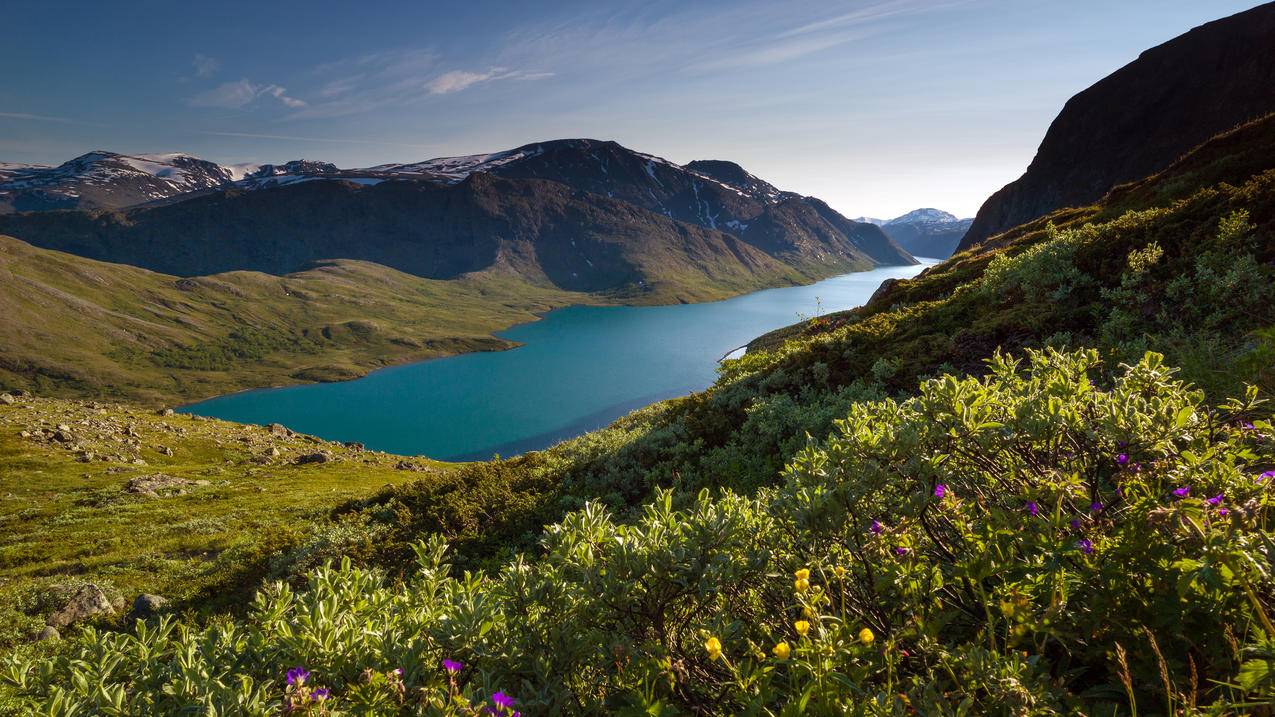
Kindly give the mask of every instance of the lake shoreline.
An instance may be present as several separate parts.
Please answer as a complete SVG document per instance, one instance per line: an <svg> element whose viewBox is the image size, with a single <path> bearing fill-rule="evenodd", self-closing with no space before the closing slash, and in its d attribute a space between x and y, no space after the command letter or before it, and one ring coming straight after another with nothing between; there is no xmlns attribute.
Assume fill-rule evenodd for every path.
<svg viewBox="0 0 1275 717"><path fill-rule="evenodd" d="M599 301L578 302L536 313L534 320L516 323L492 335L512 345L508 349L460 353L376 367L354 380L252 388L182 405L179 412L250 424L282 423L290 429L332 440L361 442L371 449L404 455L424 455L443 460L472 460L498 453L532 451L606 425L628 412L664 399L696 392L712 384L723 357L737 354L751 339L774 328L794 324L818 305L834 311L863 304L884 279L911 277L935 262L841 274L800 286L769 287L718 300L689 304L632 305Z"/></svg>

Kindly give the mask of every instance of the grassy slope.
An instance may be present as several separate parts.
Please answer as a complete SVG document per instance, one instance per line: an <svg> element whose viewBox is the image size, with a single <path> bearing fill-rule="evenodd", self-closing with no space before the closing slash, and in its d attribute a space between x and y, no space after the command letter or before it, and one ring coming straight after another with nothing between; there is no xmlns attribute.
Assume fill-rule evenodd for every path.
<svg viewBox="0 0 1275 717"><path fill-rule="evenodd" d="M13 405L0 405L0 594L0 644L37 628L70 586L92 580L126 601L145 591L179 601L178 607L223 607L240 601L268 569L270 559L298 542L322 515L339 503L406 480L445 473L451 466L387 455L298 435L275 436L267 429L181 415L164 416L115 404L22 397ZM157 474L208 484L185 486L186 494L151 498L124 490L130 479ZM330 462L296 466L296 457L319 452L330 454ZM64 442L44 436L65 425L74 439Z"/></svg>
<svg viewBox="0 0 1275 717"><path fill-rule="evenodd" d="M0 236L0 369L0 387L33 389L41 395L108 396L150 403L203 398L239 389L301 381L349 379L385 365L470 351L504 349L513 345L490 334L555 307L579 303L661 303L710 300L798 279L764 272L704 275L658 254L648 260L668 267L660 281L640 293L618 294L567 292L532 278L518 256L508 256L495 268L449 281L424 279L369 262L339 260L283 277L253 272L236 272L186 279L37 248L16 239ZM688 243L692 258L697 245Z"/></svg>

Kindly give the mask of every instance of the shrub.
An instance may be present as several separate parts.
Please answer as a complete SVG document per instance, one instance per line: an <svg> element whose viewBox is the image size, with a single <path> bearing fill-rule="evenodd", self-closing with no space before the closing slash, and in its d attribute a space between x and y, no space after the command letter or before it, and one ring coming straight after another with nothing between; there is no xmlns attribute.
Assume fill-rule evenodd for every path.
<svg viewBox="0 0 1275 717"><path fill-rule="evenodd" d="M630 525L592 502L546 530L538 555L514 558L494 574L454 572L437 537L416 544L418 571L404 582L348 564L317 569L300 592L281 582L260 593L248 620L195 629L161 620L130 635L88 631L63 655L47 661L25 652L6 659L1 675L28 709L49 712L276 714L291 704L328 714L473 713L485 708L530 713L697 713L1024 714L1143 712L1219 713L1275 697L1271 556L1275 434L1269 421L1250 420L1258 402L1251 393L1213 410L1152 353L1104 382L1097 351L1042 351L1017 360L997 355L982 379L943 376L924 382L916 398L855 403L827 441L801 450L785 471L783 484L750 497L705 491L687 502L661 490ZM288 670L301 667L308 675L288 685Z"/></svg>

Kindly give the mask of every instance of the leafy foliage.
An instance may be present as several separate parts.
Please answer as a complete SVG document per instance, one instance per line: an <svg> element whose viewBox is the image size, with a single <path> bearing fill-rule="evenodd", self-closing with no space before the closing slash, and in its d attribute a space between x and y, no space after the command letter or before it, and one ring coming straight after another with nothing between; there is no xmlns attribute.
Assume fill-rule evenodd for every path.
<svg viewBox="0 0 1275 717"><path fill-rule="evenodd" d="M683 498L662 490L631 525L617 521L601 504L589 503L546 531L537 557L514 557L496 572L456 574L438 537L415 544L417 574L401 582L349 564L315 570L300 592L278 582L259 594L249 621L194 629L162 620L126 635L86 631L67 654L48 659L21 653L5 662L2 676L30 708L60 715L86 711L144 714L192 709L212 713L269 714L297 699L284 674L297 665L307 670L307 690L329 690L305 708L330 714L473 713L498 692L527 712L904 713L1043 714L1124 710L1201 713L1275 696L1268 671L1275 577L1271 573L1275 432L1269 421L1247 421L1258 407L1252 393L1213 410L1152 353L1103 386L1098 353L1046 351L1018 360L996 356L983 379L943 377L926 381L913 399L857 402L827 442L802 450L785 471L783 484L748 497L725 491Z"/></svg>

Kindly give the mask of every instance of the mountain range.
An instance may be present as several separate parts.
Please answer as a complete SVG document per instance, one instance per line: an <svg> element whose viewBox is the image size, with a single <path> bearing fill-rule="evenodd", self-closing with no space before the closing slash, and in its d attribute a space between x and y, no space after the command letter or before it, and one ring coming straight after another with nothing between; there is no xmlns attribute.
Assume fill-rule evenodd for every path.
<svg viewBox="0 0 1275 717"><path fill-rule="evenodd" d="M0 231L38 246L188 277L242 269L285 275L329 258L371 261L421 277L447 279L486 269L508 270L528 280L568 291L616 292L641 300L691 299L696 287L748 287L805 282L874 266L915 263L914 258L875 225L852 222L816 198L781 191L727 161L699 161L683 166L606 141L575 139L537 143L498 153L344 170L327 163L300 160L280 165L224 167L185 155L130 156L96 151L53 168L7 166L0 189L6 207L29 210L0 215Z"/></svg>
<svg viewBox="0 0 1275 717"><path fill-rule="evenodd" d="M966 249L994 235L1060 208L1084 206L1102 198L1113 187L1154 174L1205 141L1240 124L1275 111L1275 4L1267 3L1237 14L1210 22L1140 54L1138 58L1070 99L1051 125L1024 175L992 195L981 207L958 249Z"/></svg>
<svg viewBox="0 0 1275 717"><path fill-rule="evenodd" d="M952 255L961 239L970 227L973 219L958 219L955 215L933 208L921 208L892 219L886 220L868 217L858 217L855 221L878 225L889 237L914 256L937 258L946 258Z"/></svg>

